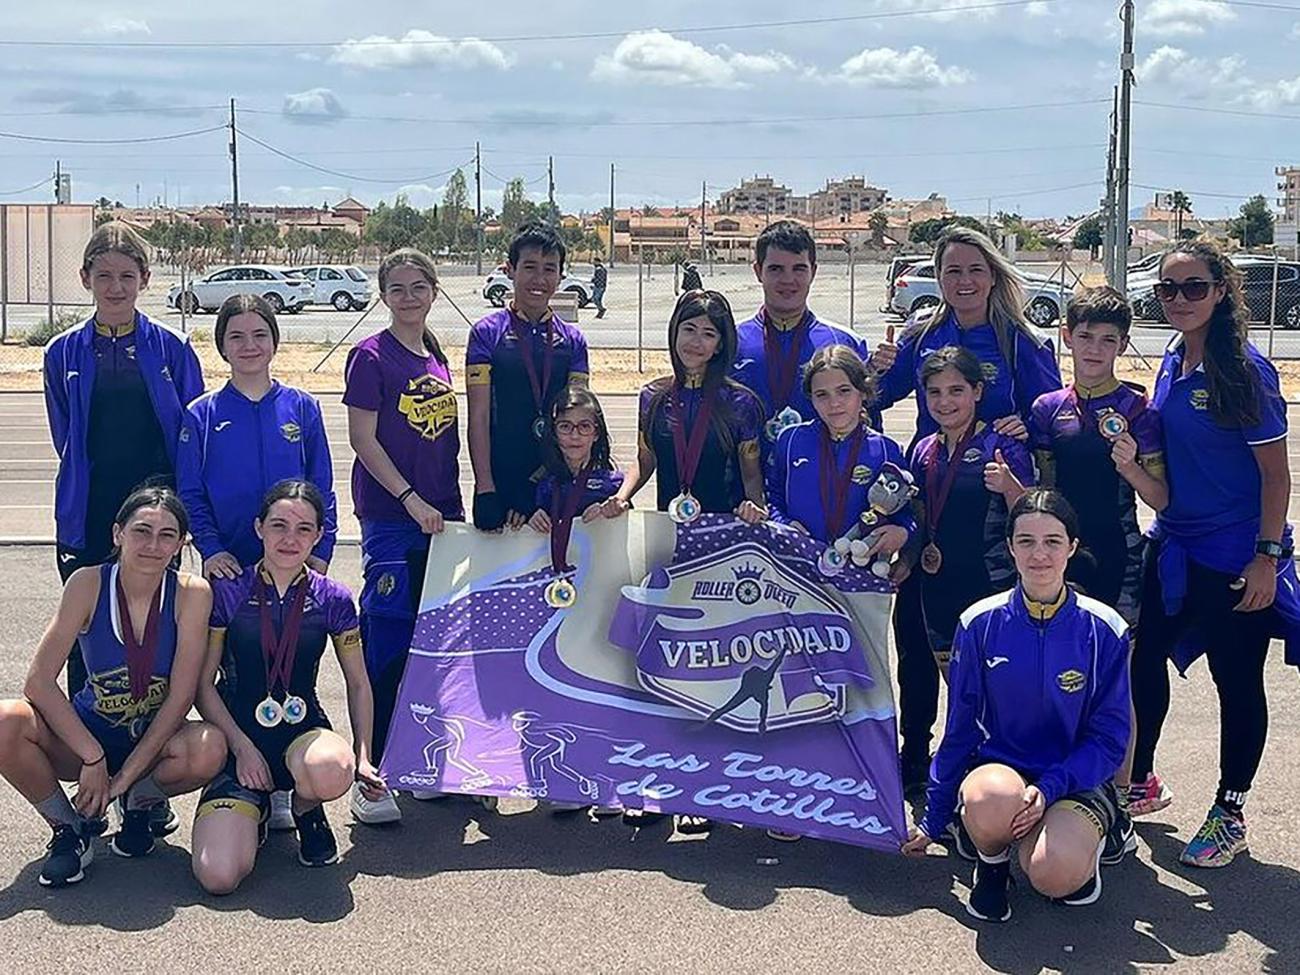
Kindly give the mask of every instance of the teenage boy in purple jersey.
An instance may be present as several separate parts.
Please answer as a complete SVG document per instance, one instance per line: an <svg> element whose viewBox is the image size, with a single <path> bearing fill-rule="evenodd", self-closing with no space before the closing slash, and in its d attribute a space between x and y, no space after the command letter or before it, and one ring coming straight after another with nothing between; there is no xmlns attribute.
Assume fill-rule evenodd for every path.
<svg viewBox="0 0 1300 975"><path fill-rule="evenodd" d="M756 241L754 273L763 287L764 304L752 318L737 325L738 350L731 376L755 392L763 405L766 424L761 442L764 458L771 451L780 427L814 419L816 414L802 384L803 370L817 349L831 345L846 345L866 359L867 351L862 341L840 326L821 320L808 307L809 293L817 271L815 241L807 228L795 221L774 222L761 233Z"/></svg>
<svg viewBox="0 0 1300 975"><path fill-rule="evenodd" d="M534 476L543 465L542 444L550 403L569 383L587 384L588 368L587 342L577 327L554 316L548 305L562 278L566 249L555 229L543 224L527 224L518 231L509 248L507 270L515 286L514 297L507 307L480 320L470 330L467 348L467 387L470 453L475 479L473 522L481 530L522 527L536 509Z"/></svg>

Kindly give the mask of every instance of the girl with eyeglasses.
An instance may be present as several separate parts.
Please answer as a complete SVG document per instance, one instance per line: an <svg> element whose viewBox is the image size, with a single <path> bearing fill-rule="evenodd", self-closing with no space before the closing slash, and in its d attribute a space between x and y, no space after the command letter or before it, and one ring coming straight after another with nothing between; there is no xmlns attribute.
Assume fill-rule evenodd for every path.
<svg viewBox="0 0 1300 975"><path fill-rule="evenodd" d="M603 411L595 394L583 385L569 385L552 404L546 437L542 443L546 474L538 481L535 498L537 507L529 522L530 526L540 533L549 533L553 527L555 506L563 500L568 491L576 487L582 493L575 508L585 523L606 516L618 516L624 510L621 506L603 504L617 493L624 480L622 473L614 469L610 439Z"/></svg>
<svg viewBox="0 0 1300 975"><path fill-rule="evenodd" d="M1273 364L1250 343L1239 272L1212 242L1182 241L1164 256L1155 292L1176 334L1167 347L1152 396L1166 432L1166 460L1170 497L1151 531L1133 665L1136 746L1129 806L1134 817L1167 807L1172 795L1153 770L1154 754L1169 704L1168 658L1183 672L1204 652L1220 705L1219 785L1207 819L1180 856L1183 864L1221 868L1248 847L1243 807L1264 750L1268 718L1263 673L1270 638L1285 637L1287 662L1300 665L1300 607L1287 512L1291 481L1288 463L1286 407Z"/></svg>

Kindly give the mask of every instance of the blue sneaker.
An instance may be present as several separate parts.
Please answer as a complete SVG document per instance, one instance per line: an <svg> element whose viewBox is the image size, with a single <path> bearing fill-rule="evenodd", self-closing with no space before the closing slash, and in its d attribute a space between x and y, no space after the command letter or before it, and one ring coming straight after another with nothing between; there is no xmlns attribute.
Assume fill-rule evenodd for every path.
<svg viewBox="0 0 1300 975"><path fill-rule="evenodd" d="M1215 868L1227 866L1238 853L1248 850L1246 827L1243 816L1231 812L1216 804L1211 809L1204 823L1193 839L1189 842L1180 856L1180 862L1189 866Z"/></svg>

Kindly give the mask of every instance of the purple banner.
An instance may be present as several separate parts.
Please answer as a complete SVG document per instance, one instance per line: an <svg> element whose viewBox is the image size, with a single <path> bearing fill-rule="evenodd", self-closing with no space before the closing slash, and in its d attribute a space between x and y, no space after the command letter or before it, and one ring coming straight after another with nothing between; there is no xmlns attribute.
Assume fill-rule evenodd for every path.
<svg viewBox="0 0 1300 975"><path fill-rule="evenodd" d="M571 608L552 608L544 597L552 572L547 537L525 532L502 538L457 525L433 540L422 605L381 768L393 788L443 790L687 813L895 851L905 831L886 643L891 596L887 583L851 566L831 580L818 572L819 543L780 525L750 526L716 515L679 527L659 514L633 513L627 518L576 526L569 552L578 599Z"/></svg>

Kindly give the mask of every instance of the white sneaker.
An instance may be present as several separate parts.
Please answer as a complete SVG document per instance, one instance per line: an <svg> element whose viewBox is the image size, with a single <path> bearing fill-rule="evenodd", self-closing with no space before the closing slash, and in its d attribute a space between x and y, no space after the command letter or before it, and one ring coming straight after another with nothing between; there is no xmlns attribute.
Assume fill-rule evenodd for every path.
<svg viewBox="0 0 1300 975"><path fill-rule="evenodd" d="M288 831L296 828L292 810L292 793L287 790L279 790L272 793L271 798L271 810L268 822L268 828L273 831Z"/></svg>
<svg viewBox="0 0 1300 975"><path fill-rule="evenodd" d="M449 794L435 790L410 790L409 794L414 799L418 801L433 801L447 798Z"/></svg>
<svg viewBox="0 0 1300 975"><path fill-rule="evenodd" d="M385 824L401 821L402 813L391 792L387 793L379 800L369 800L361 791L359 783L354 783L350 798L350 806L354 819L362 824L373 825Z"/></svg>

